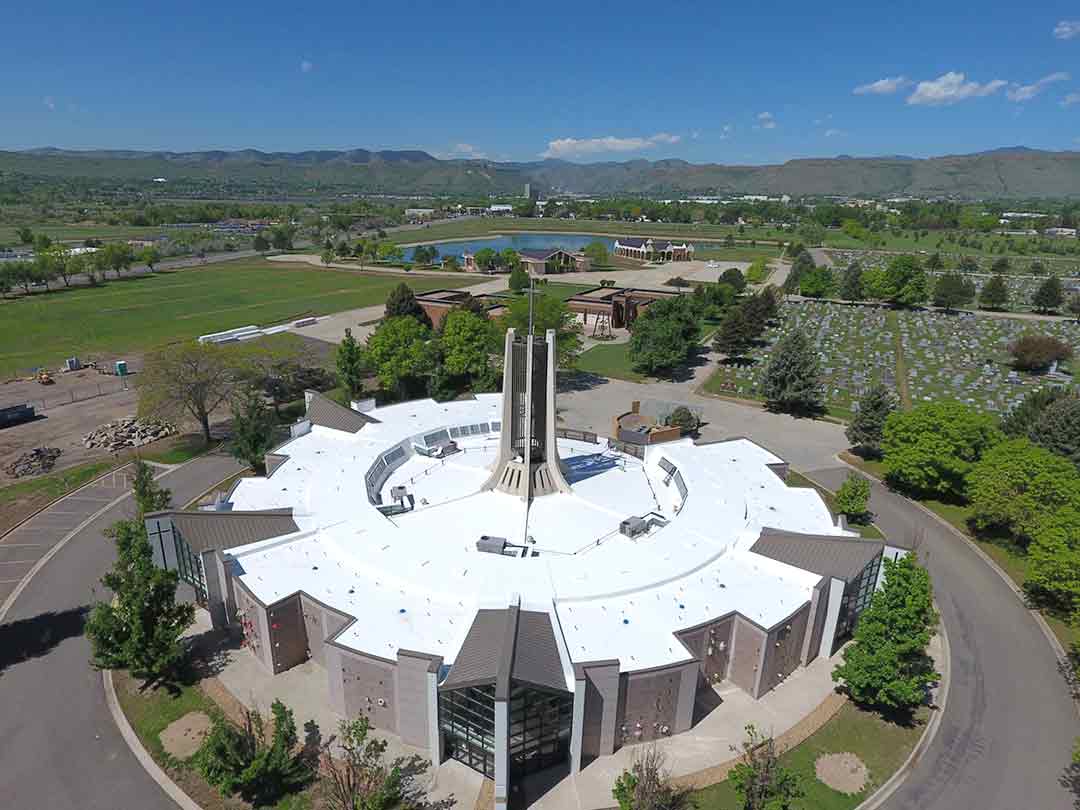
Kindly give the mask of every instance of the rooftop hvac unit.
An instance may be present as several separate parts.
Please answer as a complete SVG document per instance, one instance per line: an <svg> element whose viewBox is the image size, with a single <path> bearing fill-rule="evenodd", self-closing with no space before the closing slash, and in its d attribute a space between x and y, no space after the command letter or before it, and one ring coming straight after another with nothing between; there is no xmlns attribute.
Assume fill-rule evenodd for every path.
<svg viewBox="0 0 1080 810"><path fill-rule="evenodd" d="M507 538L482 535L476 543L478 552L498 554L503 555L507 545Z"/></svg>
<svg viewBox="0 0 1080 810"><path fill-rule="evenodd" d="M404 500L407 496L407 490L405 486L401 485L391 487L391 497L393 500L400 501Z"/></svg>
<svg viewBox="0 0 1080 810"><path fill-rule="evenodd" d="M619 530L622 535L633 538L648 532L649 522L641 517L633 516L623 520L620 524Z"/></svg>

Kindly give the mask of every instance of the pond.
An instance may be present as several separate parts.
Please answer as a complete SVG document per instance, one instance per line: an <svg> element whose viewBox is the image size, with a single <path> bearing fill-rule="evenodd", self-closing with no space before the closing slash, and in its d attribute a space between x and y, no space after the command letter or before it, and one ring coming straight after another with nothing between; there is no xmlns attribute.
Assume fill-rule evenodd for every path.
<svg viewBox="0 0 1080 810"><path fill-rule="evenodd" d="M595 236L584 234L546 233L527 233L507 235L470 240L450 241L433 244L441 256L456 256L460 260L464 253L474 253L484 248L491 248L499 252L509 247L517 251L532 250L552 250L560 248L573 252L581 250L590 243L597 241L604 243L609 252L613 250L615 239L608 237ZM406 261L412 261L415 247L404 248Z"/></svg>

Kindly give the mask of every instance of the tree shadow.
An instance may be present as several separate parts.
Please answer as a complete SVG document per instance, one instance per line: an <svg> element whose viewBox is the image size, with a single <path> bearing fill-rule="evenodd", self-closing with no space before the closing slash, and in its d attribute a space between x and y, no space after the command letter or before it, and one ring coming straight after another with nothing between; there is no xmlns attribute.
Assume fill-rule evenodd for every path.
<svg viewBox="0 0 1080 810"><path fill-rule="evenodd" d="M86 605L62 611L42 613L31 618L18 620L0 625L0 675L9 668L24 662L47 654L66 639L82 635L89 609Z"/></svg>
<svg viewBox="0 0 1080 810"><path fill-rule="evenodd" d="M1074 762L1070 762L1064 769L1059 779L1059 784L1073 796L1072 807L1076 810L1080 810L1080 763Z"/></svg>
<svg viewBox="0 0 1080 810"><path fill-rule="evenodd" d="M586 392L608 383L608 378L589 372L574 370L575 371L558 372L557 377L557 389L559 393Z"/></svg>

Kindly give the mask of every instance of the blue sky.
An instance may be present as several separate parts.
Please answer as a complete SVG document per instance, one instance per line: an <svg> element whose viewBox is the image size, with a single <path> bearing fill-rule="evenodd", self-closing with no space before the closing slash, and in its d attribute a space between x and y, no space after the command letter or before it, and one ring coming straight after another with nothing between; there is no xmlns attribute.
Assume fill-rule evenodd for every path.
<svg viewBox="0 0 1080 810"><path fill-rule="evenodd" d="M810 156L900 154L919 156L960 153L1017 144L1049 149L1080 149L1080 6L1052 1L1026 5L992 0L980 4L909 1L879 10L863 2L681 3L596 2L511 4L455 3L177 3L159 4L46 0L15 4L4 12L0 60L0 148L36 147L174 149L422 148L439 155L527 161L549 156L581 161L676 157L696 162L763 163Z"/></svg>

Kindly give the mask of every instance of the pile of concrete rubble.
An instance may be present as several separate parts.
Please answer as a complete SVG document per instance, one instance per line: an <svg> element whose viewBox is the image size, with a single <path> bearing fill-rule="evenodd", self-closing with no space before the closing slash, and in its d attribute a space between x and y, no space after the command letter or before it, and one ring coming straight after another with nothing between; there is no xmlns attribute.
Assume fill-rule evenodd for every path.
<svg viewBox="0 0 1080 810"><path fill-rule="evenodd" d="M38 447L21 455L11 463L4 467L4 472L9 476L14 478L37 475L51 471L62 452L59 448L45 447Z"/></svg>
<svg viewBox="0 0 1080 810"><path fill-rule="evenodd" d="M83 439L84 446L88 448L103 448L113 452L131 447L139 447L174 434L178 431L174 426L166 422L151 420L142 420L132 417L128 417L104 425L85 435Z"/></svg>

